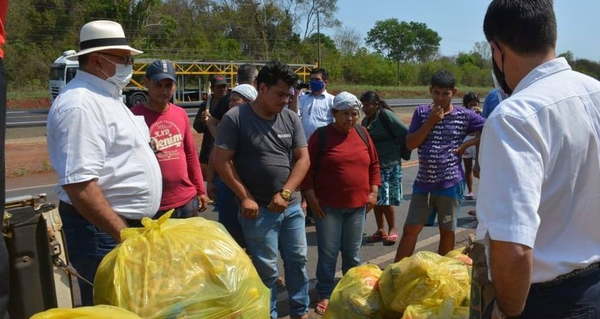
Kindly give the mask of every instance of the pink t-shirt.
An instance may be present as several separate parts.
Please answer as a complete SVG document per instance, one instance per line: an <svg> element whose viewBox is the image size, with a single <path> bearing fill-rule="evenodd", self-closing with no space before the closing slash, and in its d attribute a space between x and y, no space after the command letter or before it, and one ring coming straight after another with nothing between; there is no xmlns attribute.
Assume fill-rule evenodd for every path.
<svg viewBox="0 0 600 319"><path fill-rule="evenodd" d="M134 114L144 116L146 122L149 127L152 147L158 160L161 169L163 181L163 189L160 210L166 210L182 206L199 194L206 194L204 183L194 140L189 122L189 118L185 110L173 104L169 104L164 112L158 113L138 104L131 109Z"/></svg>

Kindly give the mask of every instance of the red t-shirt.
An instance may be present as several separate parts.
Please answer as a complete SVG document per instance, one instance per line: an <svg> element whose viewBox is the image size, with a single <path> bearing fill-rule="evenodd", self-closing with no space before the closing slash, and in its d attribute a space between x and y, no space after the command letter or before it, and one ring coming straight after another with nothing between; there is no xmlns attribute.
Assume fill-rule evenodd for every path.
<svg viewBox="0 0 600 319"><path fill-rule="evenodd" d="M160 210L166 210L182 206L199 194L206 194L203 178L188 116L185 110L171 103L164 112L158 113L138 104L131 109L134 114L143 116L150 130L151 142L161 169L163 179L163 189Z"/></svg>
<svg viewBox="0 0 600 319"><path fill-rule="evenodd" d="M379 161L374 144L369 135L370 150L354 128L348 133L343 133L334 128L332 124L326 128L326 143L325 150L317 160L319 149L319 135L316 131L309 139L308 146L311 162L311 166L302 186L303 190L313 188L321 206L336 208L358 208L366 205L372 185L381 185L380 168ZM315 172L315 164L319 159L318 172Z"/></svg>
<svg viewBox="0 0 600 319"><path fill-rule="evenodd" d="M8 6L8 0L0 0L0 58L4 58L4 54L3 47L5 43L6 37L6 25Z"/></svg>

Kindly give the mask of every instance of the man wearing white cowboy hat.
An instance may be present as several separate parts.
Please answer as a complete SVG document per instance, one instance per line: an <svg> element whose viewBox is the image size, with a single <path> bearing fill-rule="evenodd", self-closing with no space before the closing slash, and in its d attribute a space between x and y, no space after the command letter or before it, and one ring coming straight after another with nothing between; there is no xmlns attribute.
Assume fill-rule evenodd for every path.
<svg viewBox="0 0 600 319"><path fill-rule="evenodd" d="M120 240L120 231L129 225L139 224L140 218L153 216L158 211L161 197L162 181L159 165L150 146L149 132L143 117L134 116L121 100L122 89L131 80L133 56L143 52L129 47L121 25L112 21L101 20L87 23L82 28L80 34L80 51L70 58L79 58L80 68L75 77L64 89L52 105L48 116L47 137L51 163L58 176L59 209L63 223L71 263L85 279L92 281L100 261ZM82 305L92 305L92 285L81 284Z"/></svg>

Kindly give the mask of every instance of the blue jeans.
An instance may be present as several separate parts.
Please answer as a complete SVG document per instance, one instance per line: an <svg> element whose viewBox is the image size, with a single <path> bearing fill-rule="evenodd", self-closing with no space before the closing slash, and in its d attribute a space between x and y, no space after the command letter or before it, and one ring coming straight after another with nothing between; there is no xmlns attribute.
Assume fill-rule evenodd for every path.
<svg viewBox="0 0 600 319"><path fill-rule="evenodd" d="M316 225L318 243L317 284L316 288L319 294L320 299L329 299L334 287L335 271L338 254L341 250L342 256L342 272L345 273L351 268L360 264L360 250L362 242L362 236L365 219L365 207L342 209L323 207L326 216L322 218L317 218Z"/></svg>
<svg viewBox="0 0 600 319"><path fill-rule="evenodd" d="M596 319L600 318L600 267L573 278L560 280L560 279L545 283L532 285L529 293L524 311L521 316L522 319L535 319L539 318L550 319L576 319Z"/></svg>
<svg viewBox="0 0 600 319"><path fill-rule="evenodd" d="M63 224L63 229L70 262L80 275L92 283L101 260L118 244L109 234L102 231L97 227L90 223L77 212L74 207L61 201L59 204L59 211ZM79 283L83 306L93 306L93 287L90 285L80 280Z"/></svg>
<svg viewBox="0 0 600 319"><path fill-rule="evenodd" d="M216 189L216 209L218 212L218 220L226 229L238 244L242 247L246 247L240 223L238 219L239 209L239 204L234 192L219 178L215 176L214 182Z"/></svg>
<svg viewBox="0 0 600 319"><path fill-rule="evenodd" d="M285 278L289 299L290 316L300 316L307 313L309 304L309 297L308 293L309 283L306 267L307 259L307 245L305 229L305 218L299 203L288 207L283 213L274 213L264 207L260 207L258 217L254 220L239 215L239 220L247 245L247 249L260 276L265 285L271 290L271 318L277 318L277 286L276 282L279 276L277 259L279 250L284 264Z"/></svg>

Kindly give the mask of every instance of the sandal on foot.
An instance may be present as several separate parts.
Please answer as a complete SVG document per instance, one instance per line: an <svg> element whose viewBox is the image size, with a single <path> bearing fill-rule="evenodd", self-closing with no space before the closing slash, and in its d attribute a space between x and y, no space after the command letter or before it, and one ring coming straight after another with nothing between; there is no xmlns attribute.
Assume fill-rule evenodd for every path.
<svg viewBox="0 0 600 319"><path fill-rule="evenodd" d="M395 244L398 239L398 234L394 233L393 234L386 236L383 239L383 245L387 246L391 246Z"/></svg>
<svg viewBox="0 0 600 319"><path fill-rule="evenodd" d="M370 236L365 237L365 242L368 243L374 243L378 242L383 241L386 236L382 235L382 233L378 231L376 232Z"/></svg>
<svg viewBox="0 0 600 319"><path fill-rule="evenodd" d="M327 310L329 302L329 300L327 299L321 299L315 306L315 313L317 313L319 315L323 316Z"/></svg>

